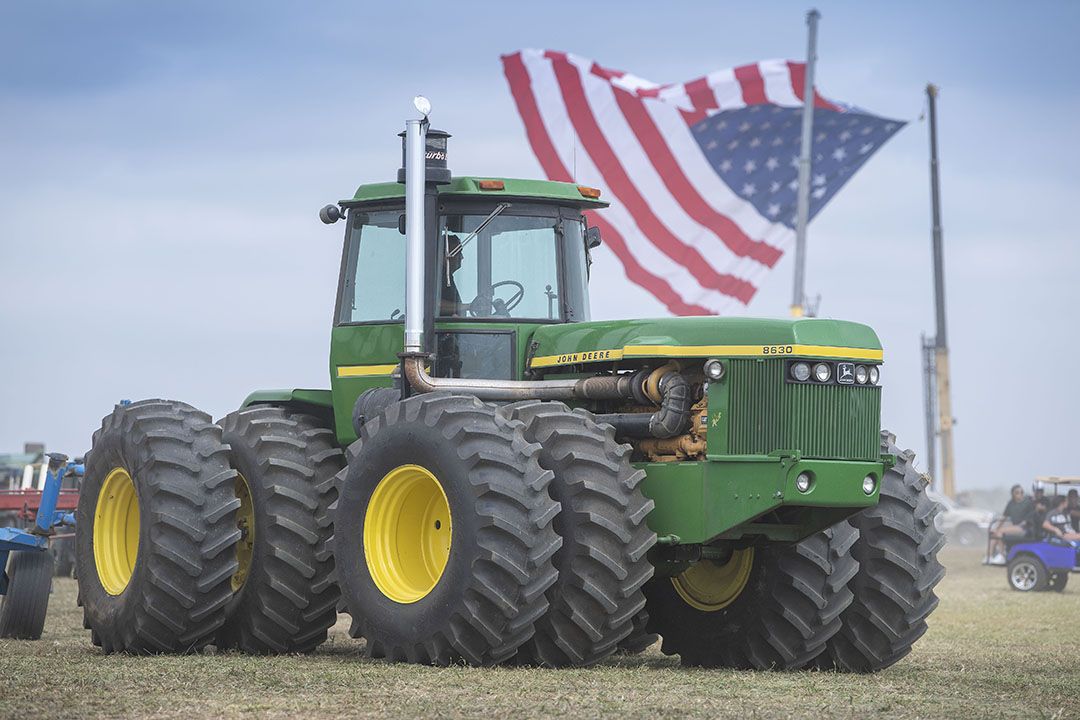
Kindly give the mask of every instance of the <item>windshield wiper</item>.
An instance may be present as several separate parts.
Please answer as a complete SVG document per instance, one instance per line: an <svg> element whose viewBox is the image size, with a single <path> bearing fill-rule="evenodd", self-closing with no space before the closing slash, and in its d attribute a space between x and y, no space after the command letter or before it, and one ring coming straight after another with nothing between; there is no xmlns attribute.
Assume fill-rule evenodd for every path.
<svg viewBox="0 0 1080 720"><path fill-rule="evenodd" d="M490 223L493 219L510 206L510 203L503 202L498 205L480 224L475 230L471 232L461 244L452 252L447 253L448 258L461 253L464 247Z"/></svg>

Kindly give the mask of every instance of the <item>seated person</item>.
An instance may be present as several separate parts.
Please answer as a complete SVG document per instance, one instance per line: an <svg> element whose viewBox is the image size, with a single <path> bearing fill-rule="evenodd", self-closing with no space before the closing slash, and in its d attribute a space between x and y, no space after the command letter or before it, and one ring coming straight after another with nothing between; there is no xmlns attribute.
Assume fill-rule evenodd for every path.
<svg viewBox="0 0 1080 720"><path fill-rule="evenodd" d="M1018 484L1011 487L1011 498L1004 509L1002 517L991 530L991 539L990 556L987 561L990 564L1005 564L1004 547L1004 536L1011 536L1021 537L1028 534L1032 528L1034 505L1031 499L1025 498L1022 486Z"/></svg>
<svg viewBox="0 0 1080 720"><path fill-rule="evenodd" d="M1076 488L1068 490L1066 511L1070 518L1072 525L1077 528L1080 528L1080 494Z"/></svg>
<svg viewBox="0 0 1080 720"><path fill-rule="evenodd" d="M1050 503L1050 509L1043 523L1043 528L1048 532L1051 539L1056 538L1071 542L1080 542L1080 534L1072 523L1066 509L1068 502L1067 496L1058 496Z"/></svg>
<svg viewBox="0 0 1080 720"><path fill-rule="evenodd" d="M448 235L445 261L449 267L440 295L438 316L443 317L465 317L469 305L462 302L456 283L456 274L460 269L463 261L461 240L457 235Z"/></svg>

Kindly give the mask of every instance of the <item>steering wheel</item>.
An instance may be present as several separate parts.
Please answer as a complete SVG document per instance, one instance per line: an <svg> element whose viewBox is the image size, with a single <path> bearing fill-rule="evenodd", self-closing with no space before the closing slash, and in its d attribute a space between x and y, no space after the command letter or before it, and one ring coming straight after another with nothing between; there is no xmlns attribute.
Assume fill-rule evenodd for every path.
<svg viewBox="0 0 1080 720"><path fill-rule="evenodd" d="M516 288L516 291L512 294L510 298L504 301L498 298L493 298L493 303L496 307L496 312L501 310L507 313L519 305L523 298L524 294L524 288L522 284L515 280L508 279L492 283L491 288L493 297L496 289L500 287L510 285Z"/></svg>
<svg viewBox="0 0 1080 720"><path fill-rule="evenodd" d="M522 301L524 294L524 287L520 282L513 280L504 280L493 283L490 287L490 294L480 294L466 306L467 314L473 317L509 317L509 312ZM516 290L509 299L495 298L494 293L496 289L508 285L514 286Z"/></svg>

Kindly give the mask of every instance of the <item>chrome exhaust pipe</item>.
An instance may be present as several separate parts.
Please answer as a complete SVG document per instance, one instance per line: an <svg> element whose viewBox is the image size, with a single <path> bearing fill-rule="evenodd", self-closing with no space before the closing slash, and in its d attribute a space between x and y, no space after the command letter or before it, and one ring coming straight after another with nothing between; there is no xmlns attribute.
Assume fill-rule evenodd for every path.
<svg viewBox="0 0 1080 720"><path fill-rule="evenodd" d="M426 118L406 121L405 137L406 153L405 181L406 187L406 289L404 340L404 353L421 353L423 349L424 305L424 203L426 176L425 150L428 122Z"/></svg>

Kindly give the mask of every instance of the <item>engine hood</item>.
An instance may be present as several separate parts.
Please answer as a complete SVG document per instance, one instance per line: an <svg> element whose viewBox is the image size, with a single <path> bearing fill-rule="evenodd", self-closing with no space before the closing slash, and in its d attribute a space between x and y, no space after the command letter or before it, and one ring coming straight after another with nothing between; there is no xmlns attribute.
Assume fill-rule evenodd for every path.
<svg viewBox="0 0 1080 720"><path fill-rule="evenodd" d="M831 358L880 363L884 358L877 334L867 325L841 320L810 318L782 318L774 319L715 317L676 317L668 318L602 321L544 326L537 329L532 338L530 368L550 368L565 365L604 363L626 359L695 357L788 357Z"/></svg>

